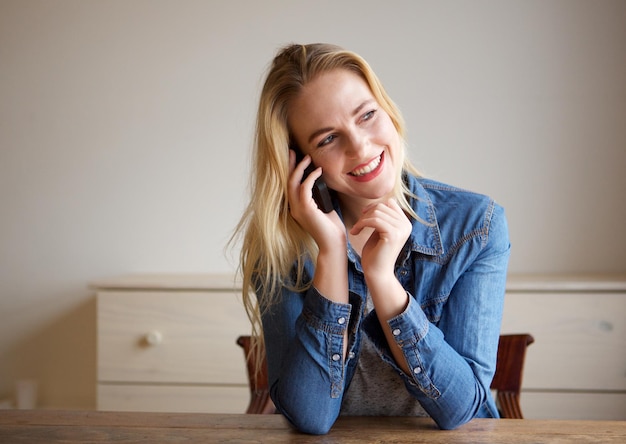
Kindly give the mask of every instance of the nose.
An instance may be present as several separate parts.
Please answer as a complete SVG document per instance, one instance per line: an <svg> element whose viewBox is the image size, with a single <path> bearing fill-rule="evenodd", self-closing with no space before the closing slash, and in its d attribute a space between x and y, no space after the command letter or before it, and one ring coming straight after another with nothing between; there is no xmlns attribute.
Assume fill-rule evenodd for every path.
<svg viewBox="0 0 626 444"><path fill-rule="evenodd" d="M369 142L368 138L363 134L362 134L357 131L352 131L347 138L346 149L346 153L349 157L358 158L362 157L366 153Z"/></svg>

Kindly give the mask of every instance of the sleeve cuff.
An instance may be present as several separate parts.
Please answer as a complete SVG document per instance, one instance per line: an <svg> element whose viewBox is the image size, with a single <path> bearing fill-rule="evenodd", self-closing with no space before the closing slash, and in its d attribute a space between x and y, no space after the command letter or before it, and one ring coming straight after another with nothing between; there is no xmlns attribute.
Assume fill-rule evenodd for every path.
<svg viewBox="0 0 626 444"><path fill-rule="evenodd" d="M313 328L326 331L332 334L343 334L348 327L354 302L357 302L354 297L350 296L350 300L352 303L344 304L333 302L323 296L315 287L311 286L306 295L303 310L304 321Z"/></svg>

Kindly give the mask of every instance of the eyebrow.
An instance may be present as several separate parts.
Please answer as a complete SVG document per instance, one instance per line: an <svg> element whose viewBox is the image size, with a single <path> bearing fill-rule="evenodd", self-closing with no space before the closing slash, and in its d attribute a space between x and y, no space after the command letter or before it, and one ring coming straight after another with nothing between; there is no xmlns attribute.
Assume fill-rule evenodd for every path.
<svg viewBox="0 0 626 444"><path fill-rule="evenodd" d="M319 129L315 131L310 135L308 139L308 143L311 143L314 139L320 135L333 130L333 128L331 127L325 127ZM367 99L358 106L353 110L352 115L353 116L357 115L364 107L371 103L376 101L373 99Z"/></svg>

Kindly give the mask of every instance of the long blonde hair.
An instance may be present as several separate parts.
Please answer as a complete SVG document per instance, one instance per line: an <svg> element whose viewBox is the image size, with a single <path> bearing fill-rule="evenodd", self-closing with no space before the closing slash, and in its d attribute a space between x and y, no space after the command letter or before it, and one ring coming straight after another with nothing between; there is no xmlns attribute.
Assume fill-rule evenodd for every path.
<svg viewBox="0 0 626 444"><path fill-rule="evenodd" d="M411 164L406 155L404 120L399 110L386 93L381 83L366 61L358 55L334 45L317 43L304 45L294 44L283 47L274 58L266 77L262 90L258 109L250 186L251 198L236 229L233 238L241 237L240 270L243 287L242 295L246 311L252 323L252 332L257 347L262 347L261 311L254 292L258 287L263 289L262 303L264 310L278 301L283 285L303 289L302 272L306 259L316 259L317 248L311 237L303 231L291 216L288 208L287 187L289 172L289 155L290 133L287 122L289 102L300 93L303 86L321 73L336 69L345 69L355 73L365 80L379 104L389 115L403 143L401 169L398 175L395 188L396 198L405 211L412 216L416 216L407 199L410 194L402 178L402 171L420 176L416 168ZM295 282L291 282L292 270L295 264L297 270Z"/></svg>

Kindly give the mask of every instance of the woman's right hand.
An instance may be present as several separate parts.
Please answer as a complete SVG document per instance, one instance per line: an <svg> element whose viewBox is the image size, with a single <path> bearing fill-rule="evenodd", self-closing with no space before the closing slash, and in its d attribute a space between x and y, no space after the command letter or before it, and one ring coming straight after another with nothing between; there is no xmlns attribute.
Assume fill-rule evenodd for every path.
<svg viewBox="0 0 626 444"><path fill-rule="evenodd" d="M290 149L289 158L290 174L288 184L288 200L290 213L300 226L312 236L321 251L335 248L346 243L346 234L344 225L335 210L325 214L319 207L313 197L313 187L315 182L322 174L321 168L317 168L302 182L304 171L311 162L311 157L307 154L300 163L296 165L296 153ZM345 248L341 248L341 254L345 254Z"/></svg>
<svg viewBox="0 0 626 444"><path fill-rule="evenodd" d="M319 248L313 281L314 287L325 297L337 303L348 303L347 243L347 235L344 225L336 211L325 213L319 208L314 200L312 191L315 180L321 176L322 172L320 168L315 169L303 182L302 179L305 168L311 163L311 159L308 155L296 166L296 153L290 150L289 158L290 174L288 184L288 194L290 213L302 228L312 236ZM347 338L344 338L344 356L347 348Z"/></svg>

